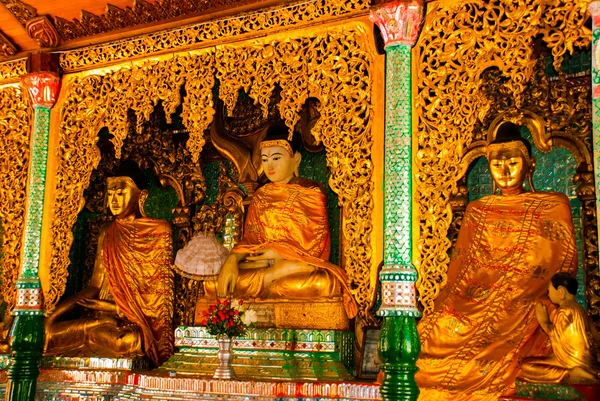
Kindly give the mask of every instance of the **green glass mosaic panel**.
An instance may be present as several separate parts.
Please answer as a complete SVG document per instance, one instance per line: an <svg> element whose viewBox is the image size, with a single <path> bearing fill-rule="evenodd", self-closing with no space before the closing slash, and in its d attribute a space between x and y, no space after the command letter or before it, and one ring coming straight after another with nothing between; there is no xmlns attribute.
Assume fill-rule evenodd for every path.
<svg viewBox="0 0 600 401"><path fill-rule="evenodd" d="M572 55L568 53L565 54L561 66L562 72L568 75L583 73L589 73L592 68L591 50L589 51L575 51ZM546 75L550 77L555 77L557 74L553 66L554 57L546 57Z"/></svg>
<svg viewBox="0 0 600 401"><path fill-rule="evenodd" d="M566 193L570 200L576 240L578 251L578 258L579 266L577 274L579 285L577 300L585 308L582 235L582 223L580 202L575 193L577 185L573 183L572 179L576 172L577 163L574 156L567 149L555 148L550 153L543 153L533 147L533 155L536 159L536 167L533 181L537 191ZM472 201L492 194L493 183L486 158L481 156L475 163L468 176L469 197ZM521 134L532 143L532 137L525 128Z"/></svg>
<svg viewBox="0 0 600 401"><path fill-rule="evenodd" d="M39 249L44 201L44 197L46 173L46 167L48 148L48 141L50 118L50 109L46 107L35 107L34 116L34 125L29 176L24 242L23 255L20 279L38 281L37 287L40 288L38 273L39 269Z"/></svg>
<svg viewBox="0 0 600 401"><path fill-rule="evenodd" d="M325 193L327 201L327 207L329 227L331 235L331 252L330 261L335 264L339 264L340 225L340 211L337 194L331 190L328 183L330 174L327 164L325 151L311 153L302 148L300 150L302 156L302 160L299 169L299 173L301 177L319 182L321 183Z"/></svg>
<svg viewBox="0 0 600 401"><path fill-rule="evenodd" d="M178 199L176 191L171 186L162 187L156 178L150 172L145 172L145 175L148 180L148 191L149 195L145 205L146 214L150 217L164 219L170 221L172 220L172 209L176 207L178 203Z"/></svg>
<svg viewBox="0 0 600 401"><path fill-rule="evenodd" d="M219 189L218 179L220 170L218 162L210 162L202 165L203 172L206 182L206 191L204 205L213 205L218 195Z"/></svg>
<svg viewBox="0 0 600 401"><path fill-rule="evenodd" d="M410 75L411 55L410 46L404 45L388 46L386 61L386 101L385 138L385 210L384 214L385 222L385 230L384 234L385 250L384 260L386 265L397 264L410 265L412 261L412 245L411 214L412 202L411 195L412 171L411 120L411 84Z"/></svg>

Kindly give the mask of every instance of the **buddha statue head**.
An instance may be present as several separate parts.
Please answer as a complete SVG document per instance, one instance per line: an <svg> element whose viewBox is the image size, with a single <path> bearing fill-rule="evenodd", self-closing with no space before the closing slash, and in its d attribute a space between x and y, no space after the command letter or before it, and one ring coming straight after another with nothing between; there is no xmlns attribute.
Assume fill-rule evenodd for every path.
<svg viewBox="0 0 600 401"><path fill-rule="evenodd" d="M498 128L495 139L488 144L486 151L491 175L494 182L494 193L498 187L502 195L515 195L524 192L524 183L527 178L530 186L534 192L532 180L533 171L535 166L535 159L531 155L531 144L520 135L519 126L511 122L504 122Z"/></svg>
<svg viewBox="0 0 600 401"><path fill-rule="evenodd" d="M142 217L146 216L144 209L144 203L148 196L147 187L147 182L142 172L134 162L128 160L121 163L116 176L107 178L107 192L106 199L107 205L111 213L118 219Z"/></svg>
<svg viewBox="0 0 600 401"><path fill-rule="evenodd" d="M298 170L301 159L301 155L298 151L299 144L292 140L288 140L288 128L282 123L275 123L269 127L266 137L260 142L261 162L265 174L269 181L278 184L287 184L295 175L298 176Z"/></svg>

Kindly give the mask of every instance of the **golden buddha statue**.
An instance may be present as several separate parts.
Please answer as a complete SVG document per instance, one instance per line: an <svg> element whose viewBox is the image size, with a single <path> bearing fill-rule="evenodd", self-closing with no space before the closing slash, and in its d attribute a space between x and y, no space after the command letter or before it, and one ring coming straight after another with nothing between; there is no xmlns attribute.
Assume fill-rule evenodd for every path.
<svg viewBox="0 0 600 401"><path fill-rule="evenodd" d="M495 400L502 395L513 393L516 378L519 374L519 363L523 358L536 355L540 356L547 352L546 339L535 318L535 304L540 301L547 301L547 286L551 276L559 271L574 272L577 266L577 253L568 198L563 194L526 191L523 184L527 178L531 182L535 161L531 156L531 145L520 136L519 126L505 121L498 128L495 140L487 146L487 158L494 184L501 192L472 202L467 207L448 271L447 281L435 303L433 312L424 315L418 326L422 347L416 379L421 391L421 400Z"/></svg>
<svg viewBox="0 0 600 401"><path fill-rule="evenodd" d="M101 229L93 273L87 287L72 297L59 303L54 313L46 319L46 355L117 357L132 357L146 355L158 366L173 353L173 331L172 326L173 304L172 238L170 225L167 221L146 217L142 206L147 196L143 174L134 163L124 162L119 170L127 172L107 179L107 206L116 219ZM84 308L83 315L80 319L64 319L64 315L78 307Z"/></svg>
<svg viewBox="0 0 600 401"><path fill-rule="evenodd" d="M266 139L261 142L260 147L262 166L269 182L255 192L246 217L243 239L234 247L220 270L217 281L205 282L205 291L208 297L225 296L230 293L237 297L247 298L312 300L342 295L347 317L352 318L357 314L357 307L347 288L347 276L343 269L329 262L330 242L325 195L318 183L298 177L298 169L301 159L296 142L287 140L288 130L284 124L274 124L268 129Z"/></svg>
<svg viewBox="0 0 600 401"><path fill-rule="evenodd" d="M558 383L565 380L572 383L598 381L598 369L594 339L600 344L600 336L591 322L582 306L576 300L578 282L572 275L565 273L557 273L552 277L548 286L548 295L552 303L558 305L551 321L546 306L539 301L536 305L536 317L542 329L550 338L553 354L549 356L527 358L523 361L521 379L534 382Z"/></svg>

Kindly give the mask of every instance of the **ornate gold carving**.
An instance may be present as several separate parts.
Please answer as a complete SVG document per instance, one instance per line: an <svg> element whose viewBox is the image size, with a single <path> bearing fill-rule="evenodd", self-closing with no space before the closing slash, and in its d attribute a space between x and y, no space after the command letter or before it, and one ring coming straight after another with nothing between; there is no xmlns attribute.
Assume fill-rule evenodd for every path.
<svg viewBox="0 0 600 401"><path fill-rule="evenodd" d="M295 26L322 21L338 16L368 9L369 3L362 0L308 0L249 13L234 16L190 26L151 34L129 39L63 52L60 57L60 66L66 72L104 65L125 60L131 57L144 56L149 56L160 52L184 50L193 47L204 47L217 41L238 39L243 35L259 33L278 28Z"/></svg>
<svg viewBox="0 0 600 401"><path fill-rule="evenodd" d="M574 178L574 182L579 184L576 190L577 195L581 202L581 212L583 231L583 264L585 276L585 297L587 305L588 314L592 319L597 329L600 329L600 273L598 259L598 235L596 201L594 183L594 175L591 169L587 171L578 171Z"/></svg>
<svg viewBox="0 0 600 401"><path fill-rule="evenodd" d="M41 47L56 47L60 45L61 41L59 36L48 17L43 15L31 19L27 21L26 28L30 37L36 40Z"/></svg>
<svg viewBox="0 0 600 401"><path fill-rule="evenodd" d="M8 57L13 55L17 53L17 49L13 43L5 36L0 32L0 57Z"/></svg>
<svg viewBox="0 0 600 401"><path fill-rule="evenodd" d="M11 309L15 305L16 283L21 264L20 257L25 220L26 192L30 153L30 134L32 115L32 110L27 93L18 87L14 86L0 87L0 159L4 160L0 166L0 224L3 234L1 238L2 244L0 264L2 273L2 286L0 286L0 293L3 299Z"/></svg>
<svg viewBox="0 0 600 401"><path fill-rule="evenodd" d="M462 0L455 2L429 2L424 28L413 53L416 61L415 82L415 111L417 119L417 148L415 160L416 183L414 204L418 207L420 234L417 247L419 254L415 264L419 273L418 288L424 308L430 311L441 287L445 284L449 259L447 251L452 242L447 235L452 219L452 212L448 201L452 195L457 193L457 181L466 170L469 161L464 158L473 141L484 141L486 129L497 113L506 111L511 107L518 113L531 98L541 105L545 100L528 87L535 79L536 56L534 42L539 35L548 44L559 66L565 51L577 46L589 45L591 35L581 36L584 31L586 1L562 1L520 0L515 2ZM545 104L553 115L562 116L579 126L586 124L580 116L573 116L574 109L570 104L549 102ZM570 130L562 117L557 120L546 118L550 123L549 131ZM496 74L498 85L487 89L485 84L493 84L488 74ZM555 139L554 146L562 146ZM546 111L537 114L548 116Z"/></svg>
<svg viewBox="0 0 600 401"><path fill-rule="evenodd" d="M22 26L26 25L27 21L37 16L37 10L33 7L19 0L0 0L0 1L19 22Z"/></svg>
<svg viewBox="0 0 600 401"><path fill-rule="evenodd" d="M155 1L151 3L142 0L134 1L133 6L122 9L107 3L105 14L98 16L84 10L81 13L81 22L77 19L71 21L58 17L54 17L56 27L62 38L67 41L117 30L134 27L138 25L192 15L234 6L257 2L259 0L221 0L213 1L169 0Z"/></svg>
<svg viewBox="0 0 600 401"><path fill-rule="evenodd" d="M83 191L89 185L91 171L99 163L100 153L95 145L98 129L105 125L114 136L113 143L118 150L128 132L127 110L133 110L139 123L146 120L155 103L161 99L167 116L182 101L184 123L191 132L188 148L198 156L203 140L192 136L203 132L212 117L211 96L215 75L220 81L220 97L228 104L243 87L258 104L270 98L277 83L281 89L280 114L291 127L299 119L298 112L310 96L318 99L320 118L312 129L313 134L326 148L328 165L331 170L330 185L337 194L344 213L341 232L345 233L343 255L351 289L364 316L367 312L373 289L370 285L370 271L372 267L370 237L372 230L373 188L371 152L372 84L372 59L365 24L358 22L311 31L311 37L289 37L284 40L218 48L216 54L209 50L158 61L149 61L109 72L73 78L66 90L59 125L60 144L54 212L51 289L45 298L49 309L64 290L69 249L72 242L71 228L83 203ZM186 84L184 100L179 98L182 82ZM344 7L353 8L352 2Z"/></svg>
<svg viewBox="0 0 600 401"><path fill-rule="evenodd" d="M21 58L23 59L14 60L0 63L0 84L7 82L14 81L18 81L21 76L27 74L27 58Z"/></svg>
<svg viewBox="0 0 600 401"><path fill-rule="evenodd" d="M589 17L587 10L587 6L591 0L554 0L550 2L539 2L546 6L540 10L542 26L541 33L545 42L552 53L554 59L553 64L556 70L559 71L566 51L572 53L575 47L585 48L591 45L591 29L586 26L586 22Z"/></svg>

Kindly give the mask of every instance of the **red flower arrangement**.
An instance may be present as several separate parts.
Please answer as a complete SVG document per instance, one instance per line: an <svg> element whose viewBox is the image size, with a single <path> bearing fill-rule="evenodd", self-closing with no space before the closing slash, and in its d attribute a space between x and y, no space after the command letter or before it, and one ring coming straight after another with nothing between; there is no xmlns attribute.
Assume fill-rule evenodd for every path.
<svg viewBox="0 0 600 401"><path fill-rule="evenodd" d="M209 306L209 309L202 312L203 319L201 324L207 327L209 333L217 337L221 337L225 336L229 338L239 337L245 334L246 330L251 323L247 322L248 319L244 319L245 311L240 310L243 300L217 300L216 304Z"/></svg>

